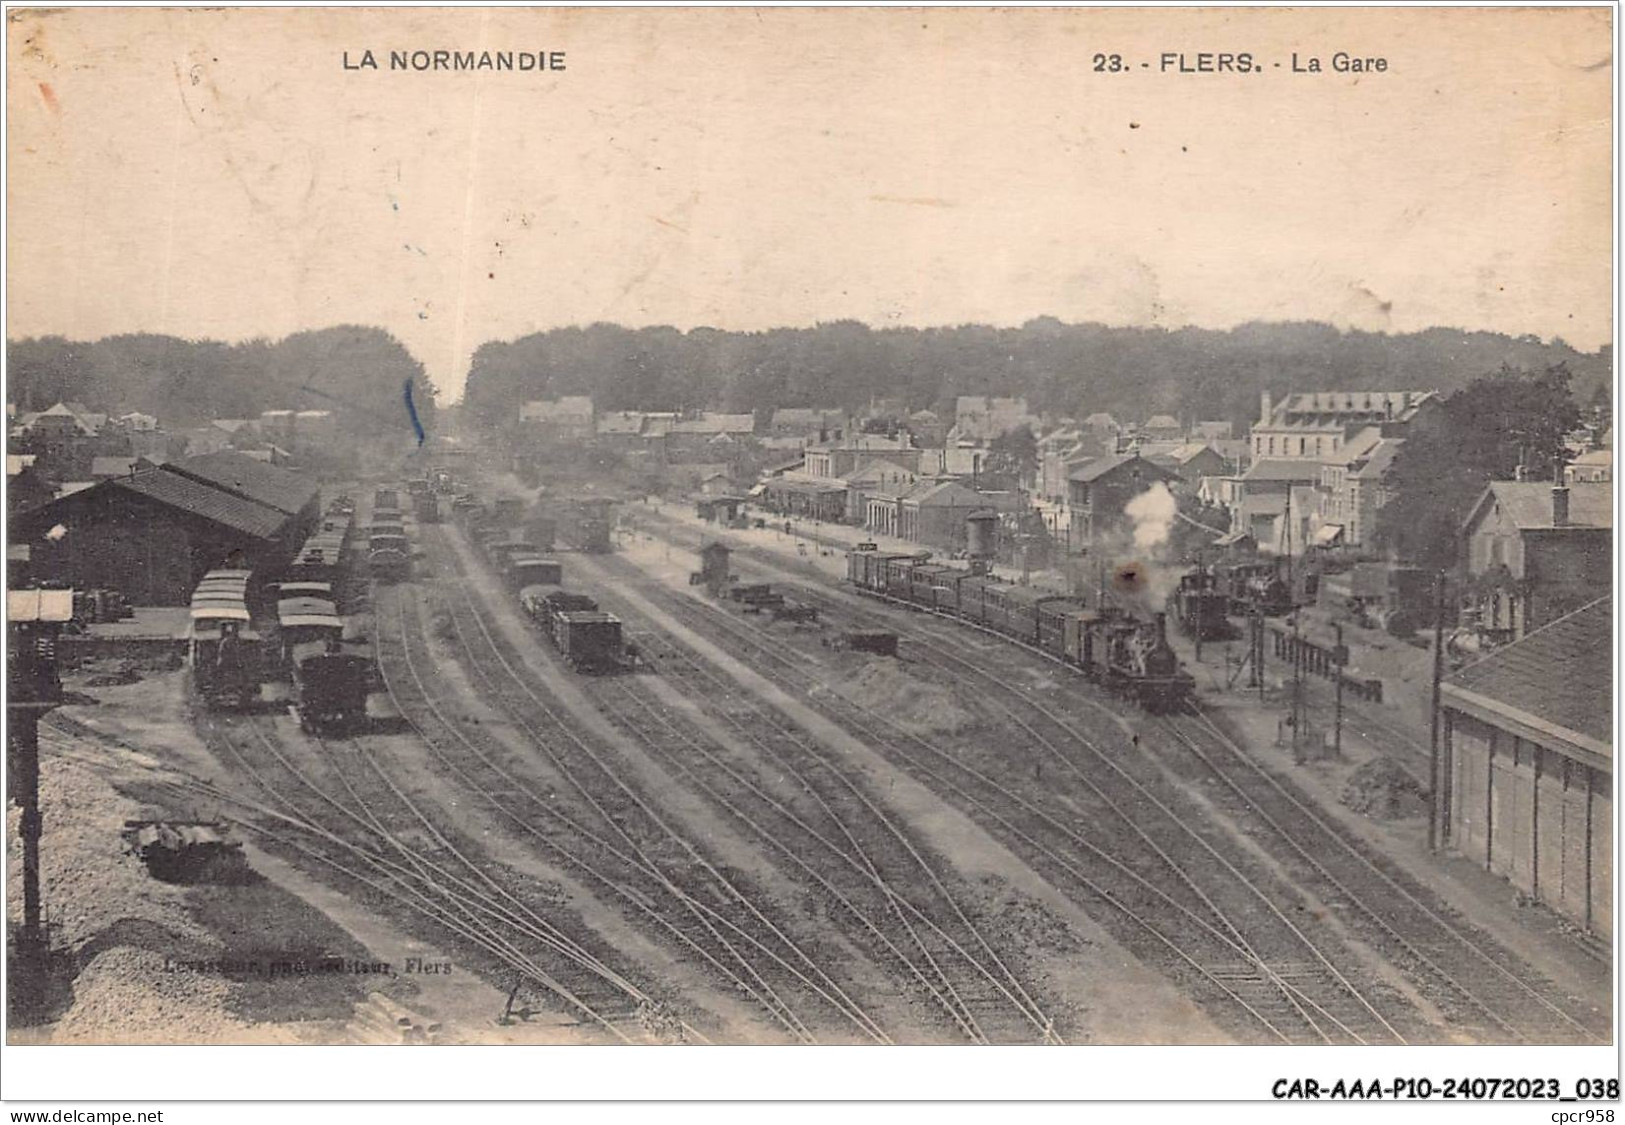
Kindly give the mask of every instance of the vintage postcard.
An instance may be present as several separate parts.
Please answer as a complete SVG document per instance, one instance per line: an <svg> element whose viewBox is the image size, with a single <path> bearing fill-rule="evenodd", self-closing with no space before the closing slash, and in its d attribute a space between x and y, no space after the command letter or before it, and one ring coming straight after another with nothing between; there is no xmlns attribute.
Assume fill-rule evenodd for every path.
<svg viewBox="0 0 1625 1125"><path fill-rule="evenodd" d="M7 10L7 1035L10 1045L1606 1045L1614 1041L1612 8L767 8ZM1432 1072L1422 1062L1384 1098L1617 1098L1615 1074ZM1227 1097L1338 1098L1327 1083L1230 1077Z"/></svg>

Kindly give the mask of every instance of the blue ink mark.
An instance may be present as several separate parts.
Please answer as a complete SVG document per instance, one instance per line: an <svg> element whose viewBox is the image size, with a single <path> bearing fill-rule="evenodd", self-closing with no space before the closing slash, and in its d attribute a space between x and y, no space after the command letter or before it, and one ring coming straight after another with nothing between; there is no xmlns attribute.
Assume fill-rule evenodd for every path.
<svg viewBox="0 0 1625 1125"><path fill-rule="evenodd" d="M412 379L408 378L403 385L404 399L408 414L417 437L417 442L420 447L424 444L426 437L425 431L420 421L414 404L412 391L413 385Z"/></svg>

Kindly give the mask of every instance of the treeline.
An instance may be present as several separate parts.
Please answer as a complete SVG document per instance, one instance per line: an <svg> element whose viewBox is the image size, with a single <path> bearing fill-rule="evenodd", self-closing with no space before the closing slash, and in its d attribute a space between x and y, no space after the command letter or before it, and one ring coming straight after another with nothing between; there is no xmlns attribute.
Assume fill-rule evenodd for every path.
<svg viewBox="0 0 1625 1125"><path fill-rule="evenodd" d="M1260 392L1437 388L1447 393L1505 365L1536 370L1564 362L1582 399L1609 379L1610 352L1582 353L1559 341L1442 329L1399 335L1344 331L1316 323L1246 324L1230 330L1119 328L1040 318L1012 330L978 326L876 329L850 321L749 333L663 327L633 329L607 324L555 329L480 347L473 357L465 398L470 415L492 425L510 419L526 399L590 393L599 409L709 409L739 412L785 406L862 407L875 398L900 399L909 412L925 408L950 415L955 397L966 394L1024 395L1033 410L1083 417L1100 410L1131 421L1162 412L1183 419L1227 419L1242 427L1257 417Z"/></svg>
<svg viewBox="0 0 1625 1125"><path fill-rule="evenodd" d="M218 418L255 418L265 409L334 410L343 432L357 436L411 428L403 389L411 381L414 405L426 429L432 432L436 397L420 363L388 332L371 327L341 326L293 334L279 341L255 340L234 344L150 334L119 335L89 343L49 337L7 341L8 398L21 411L42 410L59 401L80 401L90 408L115 415L135 411L158 415L167 429L182 429Z"/></svg>

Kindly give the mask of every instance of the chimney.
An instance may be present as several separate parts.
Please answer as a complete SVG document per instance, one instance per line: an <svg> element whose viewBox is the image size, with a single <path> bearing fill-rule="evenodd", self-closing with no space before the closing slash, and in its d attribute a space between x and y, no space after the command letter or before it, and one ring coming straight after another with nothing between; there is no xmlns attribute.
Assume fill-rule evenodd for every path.
<svg viewBox="0 0 1625 1125"><path fill-rule="evenodd" d="M1272 400L1270 392L1267 389L1261 392L1261 415L1260 422L1267 425L1269 423L1272 411Z"/></svg>
<svg viewBox="0 0 1625 1125"><path fill-rule="evenodd" d="M1155 613L1155 624L1157 643L1165 646L1167 642L1166 627L1166 614L1162 612Z"/></svg>
<svg viewBox="0 0 1625 1125"><path fill-rule="evenodd" d="M1569 522L1569 491L1564 482L1564 459L1558 456L1554 461L1554 468L1552 492L1553 528L1567 526Z"/></svg>

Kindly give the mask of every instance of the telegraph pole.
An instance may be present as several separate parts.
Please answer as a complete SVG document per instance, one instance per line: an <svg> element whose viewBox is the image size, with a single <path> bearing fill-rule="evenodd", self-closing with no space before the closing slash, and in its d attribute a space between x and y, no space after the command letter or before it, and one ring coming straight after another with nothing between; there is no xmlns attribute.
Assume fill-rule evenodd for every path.
<svg viewBox="0 0 1625 1125"><path fill-rule="evenodd" d="M1343 714L1344 669L1347 659L1347 654L1343 642L1343 625L1339 622L1334 625L1336 645L1334 655L1336 667L1334 717L1334 756L1341 759L1341 733Z"/></svg>
<svg viewBox="0 0 1625 1125"><path fill-rule="evenodd" d="M1302 714L1302 649L1299 617L1294 580L1292 526L1291 485L1288 481L1285 508L1285 530L1284 543L1287 567L1288 604L1292 623L1292 656L1293 678L1291 702L1291 716L1293 759L1295 764L1302 765L1304 760L1301 736Z"/></svg>
<svg viewBox="0 0 1625 1125"><path fill-rule="evenodd" d="M1436 574L1435 591L1435 610L1430 727L1429 847L1437 851L1439 843L1438 809L1440 784L1440 719L1443 666L1443 636L1446 578L1443 570Z"/></svg>

